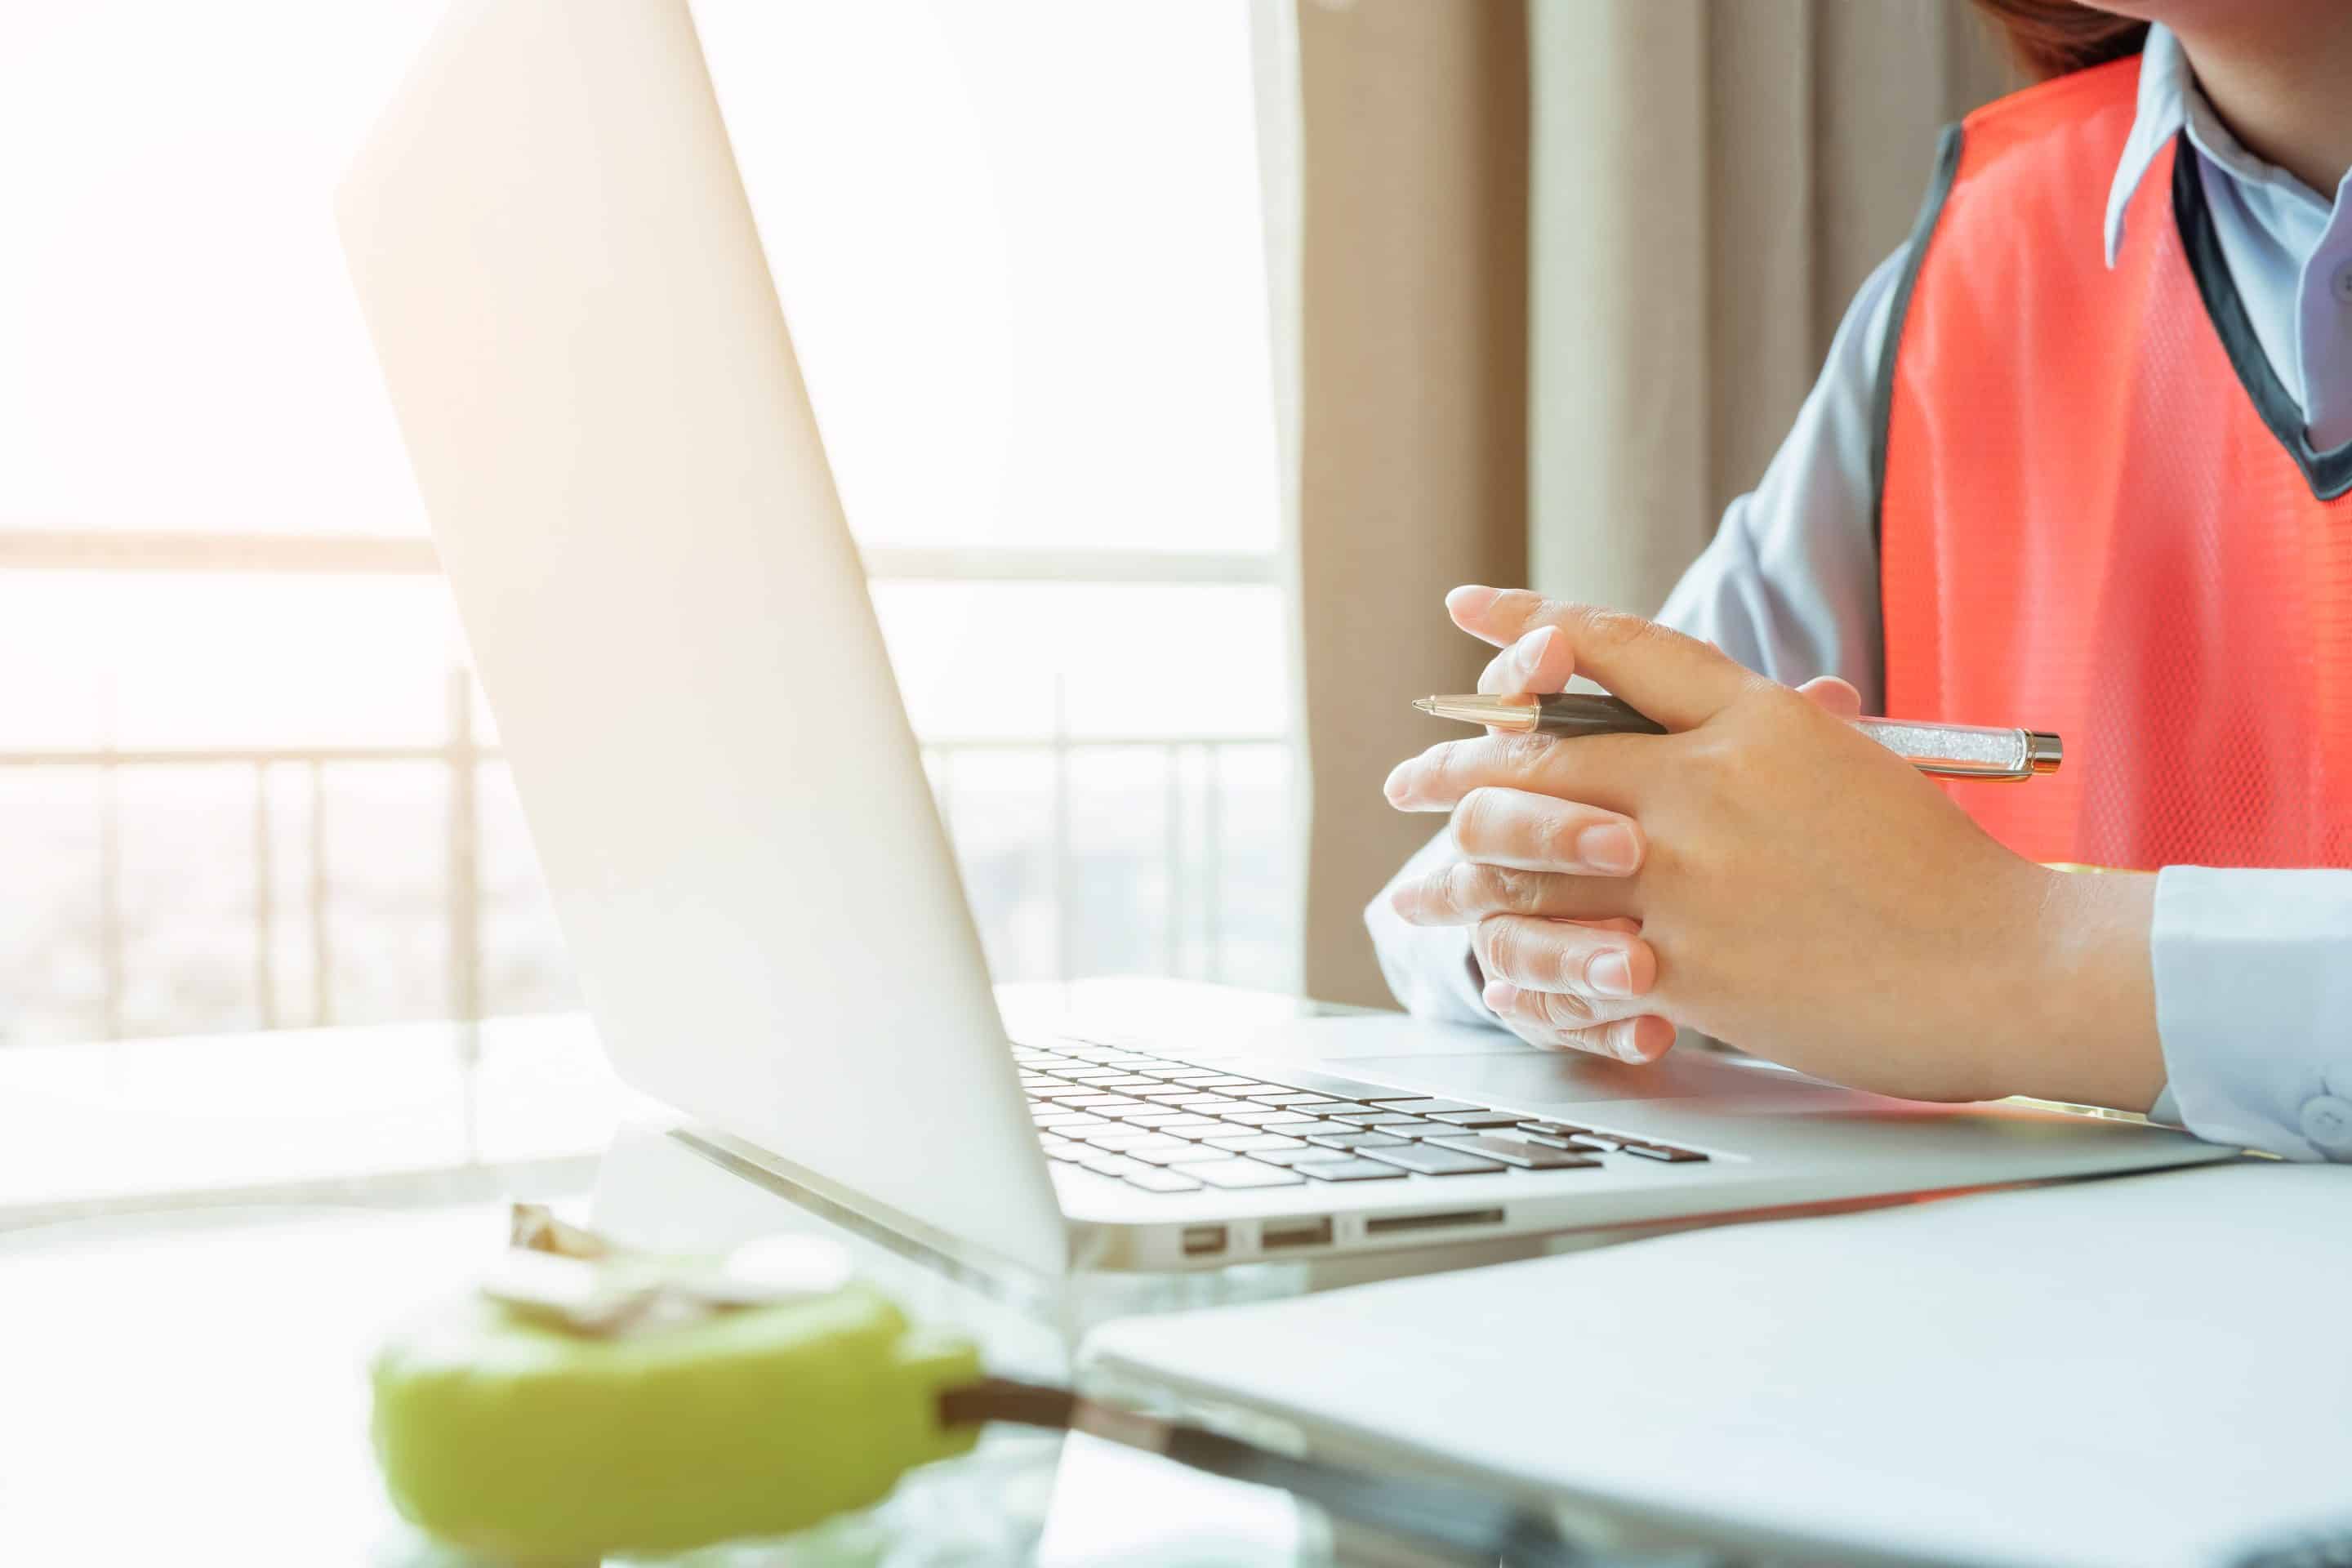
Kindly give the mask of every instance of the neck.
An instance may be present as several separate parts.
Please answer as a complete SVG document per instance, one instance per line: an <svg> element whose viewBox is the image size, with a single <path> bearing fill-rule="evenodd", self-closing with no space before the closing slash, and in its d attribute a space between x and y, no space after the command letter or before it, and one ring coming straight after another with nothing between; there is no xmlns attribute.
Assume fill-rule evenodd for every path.
<svg viewBox="0 0 2352 1568"><path fill-rule="evenodd" d="M2352 7L2330 4L2304 6L2213 6L2218 15L2205 26L2175 27L2205 96L2242 144L2258 156L2293 174L2331 201L2352 162Z"/></svg>

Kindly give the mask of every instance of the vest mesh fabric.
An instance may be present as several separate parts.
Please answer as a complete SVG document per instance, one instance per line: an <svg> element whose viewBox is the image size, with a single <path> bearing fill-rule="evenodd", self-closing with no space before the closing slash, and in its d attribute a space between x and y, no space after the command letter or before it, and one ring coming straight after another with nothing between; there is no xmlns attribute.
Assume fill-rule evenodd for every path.
<svg viewBox="0 0 2352 1568"><path fill-rule="evenodd" d="M2147 173L2132 202L2116 268L2105 266L2099 219L2136 105L2137 61L2123 61L2004 99L1965 121L1960 163L1920 260L1893 361L1881 516L1888 712L1895 716L2057 730L2066 743L2063 771L2030 784L1948 785L1983 827L2030 858L2116 866L2352 866L2352 496L2322 502L2243 388L2203 301L2173 216L2170 152Z"/></svg>

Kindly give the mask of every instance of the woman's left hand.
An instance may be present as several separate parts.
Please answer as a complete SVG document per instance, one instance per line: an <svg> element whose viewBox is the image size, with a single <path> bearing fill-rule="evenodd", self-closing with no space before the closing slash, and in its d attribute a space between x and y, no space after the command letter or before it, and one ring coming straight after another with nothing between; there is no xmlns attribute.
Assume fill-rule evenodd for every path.
<svg viewBox="0 0 2352 1568"><path fill-rule="evenodd" d="M1501 734L1443 742L1395 769L1386 795L1402 810L1455 811L1455 840L1468 863L1396 889L1395 909L1416 924L1473 924L1492 1007L1509 1020L1576 1019L1596 921L1638 931L1638 1006L1818 1076L1912 1099L1975 1100L2021 1093L2144 1110L2162 1086L2147 944L2153 879L2073 877L2037 867L1990 838L1934 784L1841 721L1842 691L1804 695L1751 673L1709 646L1637 618L1509 591L1463 587L1447 600L1457 625L1509 652L1484 684L1558 689L1572 673L1586 674L1665 725L1671 733L1554 739ZM1633 875L1596 876L1562 869L1544 797L1633 819L1645 848ZM1638 1060L1664 1045L1617 1030Z"/></svg>

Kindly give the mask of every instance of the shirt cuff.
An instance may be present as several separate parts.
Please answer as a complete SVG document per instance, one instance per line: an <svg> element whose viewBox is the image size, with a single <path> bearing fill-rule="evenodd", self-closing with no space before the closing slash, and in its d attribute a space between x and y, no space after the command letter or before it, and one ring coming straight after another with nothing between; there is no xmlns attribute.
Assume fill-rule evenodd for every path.
<svg viewBox="0 0 2352 1568"><path fill-rule="evenodd" d="M2304 1160L2352 1161L2352 871L2221 869L2173 866L2159 875L2150 943L2158 1029L2168 1081L2166 1110L2200 1138Z"/></svg>
<svg viewBox="0 0 2352 1568"><path fill-rule="evenodd" d="M1454 861L1450 834L1442 832L1408 861L1366 908L1364 916L1382 973L1398 1002L1415 1017L1494 1026L1497 1021L1483 1001L1483 981L1472 952L1470 928L1463 926L1423 927L1412 924L1394 912L1389 902L1391 893L1400 885Z"/></svg>

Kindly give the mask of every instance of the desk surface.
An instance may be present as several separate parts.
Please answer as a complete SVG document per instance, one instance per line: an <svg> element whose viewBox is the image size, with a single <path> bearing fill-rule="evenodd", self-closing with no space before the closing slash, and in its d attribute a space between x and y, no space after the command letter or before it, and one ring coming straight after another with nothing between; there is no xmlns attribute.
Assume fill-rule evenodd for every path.
<svg viewBox="0 0 2352 1568"><path fill-rule="evenodd" d="M458 1568L400 1525L379 1487L366 1441L365 1359L383 1329L420 1297L460 1278L505 1236L502 1207L481 1205L414 1211L293 1208L82 1221L0 1235L0 1563L306 1568ZM1201 1478L1100 1443L1017 1438L982 1454L975 1473L927 1472L922 1491L901 1491L898 1513L844 1532L909 1530L984 1547L952 1559L977 1568L1035 1562L1063 1568L1214 1562L1228 1568L1288 1568L1298 1561L1297 1523L1286 1499ZM872 1552L818 1552L803 1547L696 1555L693 1568L831 1568L875 1560ZM1042 1527L1042 1551L1025 1550Z"/></svg>

